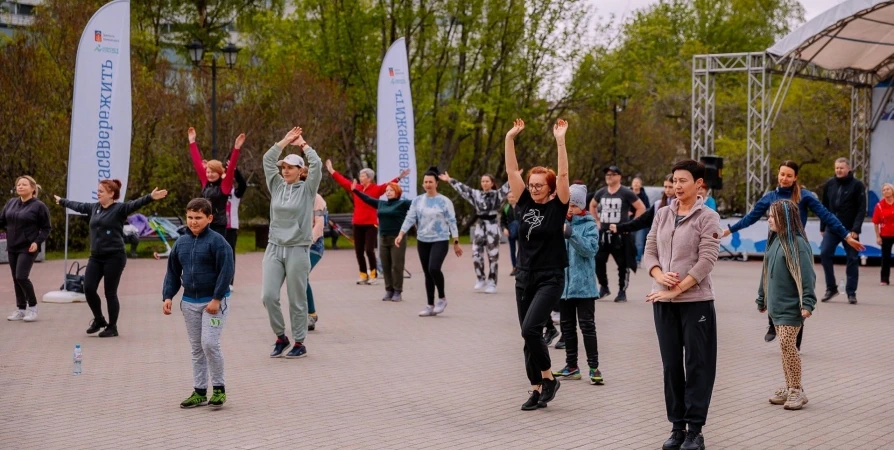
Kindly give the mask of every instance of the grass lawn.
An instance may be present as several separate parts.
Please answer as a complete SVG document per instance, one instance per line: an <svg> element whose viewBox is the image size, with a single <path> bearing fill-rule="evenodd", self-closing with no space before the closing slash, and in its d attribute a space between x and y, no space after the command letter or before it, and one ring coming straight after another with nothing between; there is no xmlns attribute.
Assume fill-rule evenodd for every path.
<svg viewBox="0 0 894 450"><path fill-rule="evenodd" d="M264 250L255 248L255 237L253 232L246 230L238 235L236 253L241 254ZM165 248L163 244L159 241L146 241L139 244L137 251L139 258L153 258L153 252L162 252ZM85 259L89 257L89 250L81 251L69 251L68 259ZM64 253L61 249L57 251L48 251L46 254L47 260L59 260L64 258ZM342 236L338 241L338 249L352 249L353 247L350 241ZM466 235L461 235L459 241L463 244L470 244L471 240L470 236ZM416 246L416 237L410 236L408 242L410 247ZM325 242L326 250L330 250L331 239L326 238ZM130 247L127 246L128 252Z"/></svg>

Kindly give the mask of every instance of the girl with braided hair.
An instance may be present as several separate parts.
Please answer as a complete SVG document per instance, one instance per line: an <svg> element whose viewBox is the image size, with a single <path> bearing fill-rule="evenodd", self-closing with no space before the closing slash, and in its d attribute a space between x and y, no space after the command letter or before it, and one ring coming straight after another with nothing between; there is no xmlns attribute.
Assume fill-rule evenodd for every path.
<svg viewBox="0 0 894 450"><path fill-rule="evenodd" d="M778 389L769 400L772 405L783 405L786 410L800 410L808 401L801 384L801 361L796 345L796 339L804 320L811 316L816 304L816 297L814 292L815 276L812 250L805 236L797 204L790 200L780 200L770 205L768 221L770 232L767 250L764 257L762 278L756 302L760 313L768 312L775 326L780 344L786 387Z"/></svg>

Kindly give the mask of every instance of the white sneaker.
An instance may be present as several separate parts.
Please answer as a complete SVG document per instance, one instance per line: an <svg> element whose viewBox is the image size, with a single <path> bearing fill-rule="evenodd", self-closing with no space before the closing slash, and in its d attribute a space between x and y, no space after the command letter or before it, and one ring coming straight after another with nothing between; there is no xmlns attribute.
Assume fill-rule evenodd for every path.
<svg viewBox="0 0 894 450"><path fill-rule="evenodd" d="M10 322L11 321L23 320L26 314L26 310L17 310L7 318Z"/></svg>
<svg viewBox="0 0 894 450"><path fill-rule="evenodd" d="M425 310L421 311L419 314L420 317L423 317L434 316L433 308L435 308L431 305L427 305Z"/></svg>
<svg viewBox="0 0 894 450"><path fill-rule="evenodd" d="M478 280L474 286L474 290L476 291L480 291L484 289L486 286L486 282L483 280Z"/></svg>
<svg viewBox="0 0 894 450"><path fill-rule="evenodd" d="M29 307L26 311L23 319L25 323L26 322L32 322L36 320L38 315L38 311L36 306L32 307Z"/></svg>
<svg viewBox="0 0 894 450"><path fill-rule="evenodd" d="M487 294L495 294L497 290L496 289L496 285L494 281L493 280L489 280L486 287L485 292Z"/></svg>
<svg viewBox="0 0 894 450"><path fill-rule="evenodd" d="M229 291L232 292L230 293L235 292L235 290L233 285L229 285Z"/></svg>
<svg viewBox="0 0 894 450"><path fill-rule="evenodd" d="M554 312L551 312L551 317L553 324L557 324L556 325L560 324L560 313L556 311L552 311Z"/></svg>
<svg viewBox="0 0 894 450"><path fill-rule="evenodd" d="M433 314L437 315L438 314L443 313L446 308L447 304L447 300L443 298L437 300L436 304L433 310Z"/></svg>

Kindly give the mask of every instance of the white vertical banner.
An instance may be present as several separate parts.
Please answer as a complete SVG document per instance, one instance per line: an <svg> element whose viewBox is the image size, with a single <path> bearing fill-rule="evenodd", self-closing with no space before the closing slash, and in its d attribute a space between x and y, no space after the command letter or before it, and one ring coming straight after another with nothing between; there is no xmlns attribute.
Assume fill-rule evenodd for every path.
<svg viewBox="0 0 894 450"><path fill-rule="evenodd" d="M399 38L391 46L386 53L381 67L378 82L377 127L377 182L381 183L396 178L403 169L411 169L410 175L399 182L405 198L414 199L417 194L414 119L406 43L404 38Z"/></svg>
<svg viewBox="0 0 894 450"><path fill-rule="evenodd" d="M130 0L114 0L104 5L93 15L82 34L77 51L74 84L66 199L82 202L96 202L96 189L99 181L105 179L118 179L122 182L121 197L125 197L127 186L130 155L132 114L130 52Z"/></svg>

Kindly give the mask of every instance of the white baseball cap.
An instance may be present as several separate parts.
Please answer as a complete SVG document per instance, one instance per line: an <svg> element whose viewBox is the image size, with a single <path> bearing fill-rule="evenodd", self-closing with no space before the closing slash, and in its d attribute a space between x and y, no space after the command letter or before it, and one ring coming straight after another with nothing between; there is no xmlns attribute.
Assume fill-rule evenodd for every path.
<svg viewBox="0 0 894 450"><path fill-rule="evenodd" d="M276 165L281 168L284 163L289 165L298 167L302 168L305 167L305 163L302 157L296 154L288 154L284 159L277 161Z"/></svg>

